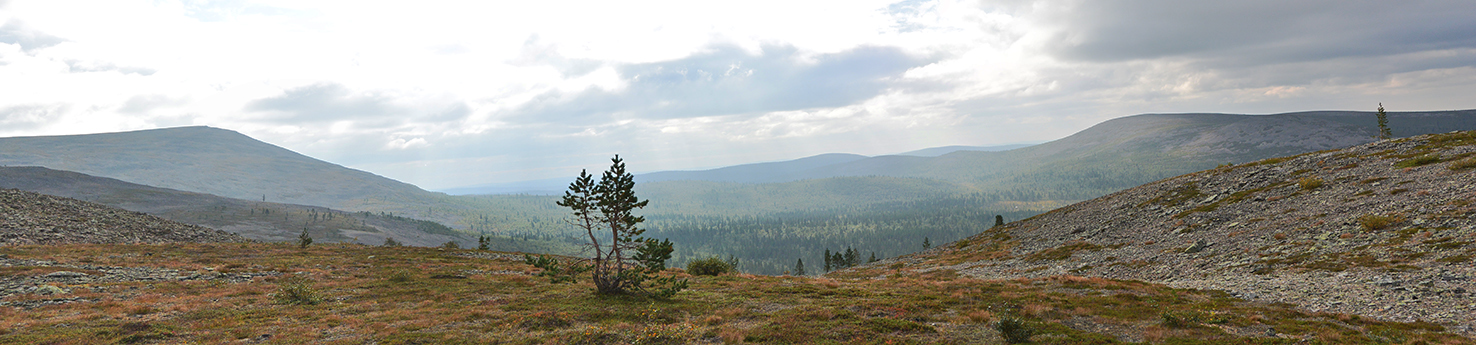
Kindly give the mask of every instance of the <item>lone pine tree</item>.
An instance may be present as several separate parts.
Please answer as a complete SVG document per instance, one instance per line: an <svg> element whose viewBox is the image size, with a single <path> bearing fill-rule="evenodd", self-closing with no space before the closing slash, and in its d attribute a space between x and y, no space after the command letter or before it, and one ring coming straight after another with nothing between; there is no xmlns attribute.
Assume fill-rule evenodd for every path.
<svg viewBox="0 0 1476 345"><path fill-rule="evenodd" d="M544 270L555 281L574 281L573 276L589 271L598 294L622 294L633 293L662 298L668 297L687 287L687 280L656 275L666 268L664 263L672 257L673 245L669 240L659 241L642 237L645 230L638 227L646 218L635 215L633 211L647 206L650 200L641 200L634 194L634 176L627 172L623 161L617 154L612 160L612 165L602 176L598 183L583 169L557 205L569 208L573 216L569 222L585 231L589 242L584 245L593 252L593 258L563 264L553 258L525 256L525 260Z"/></svg>

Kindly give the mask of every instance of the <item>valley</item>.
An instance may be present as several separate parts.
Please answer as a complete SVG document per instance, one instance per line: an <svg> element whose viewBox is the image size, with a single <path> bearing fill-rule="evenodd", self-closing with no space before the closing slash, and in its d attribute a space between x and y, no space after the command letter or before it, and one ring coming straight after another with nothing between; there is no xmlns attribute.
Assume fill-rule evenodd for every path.
<svg viewBox="0 0 1476 345"><path fill-rule="evenodd" d="M1059 140L1001 151L947 149L940 155L920 154L871 157L841 154L820 155L791 161L744 165L704 171L664 172L638 175L638 192L654 202L645 210L651 237L677 239L676 264L711 255L743 259L746 273L781 274L793 268L795 261L820 262L823 251L850 248L884 258L922 250L924 240L937 244L961 239L993 226L994 215L1011 221L1153 181L1217 166L1372 142L1376 129L1370 112L1308 112L1268 115L1186 114L1149 114L1113 119ZM226 130L201 126L146 131L63 137L0 138L0 165L42 165L155 187L222 196L236 201L179 201L204 197L171 194L142 203L126 200L152 194L126 191L99 202L200 225L233 230L264 240L289 241L305 227L324 240L378 245L387 237L416 245L432 246L455 240L461 247L474 247L478 236L493 237L496 248L575 255L580 235L565 223L566 211L552 204L557 198L543 195L449 195L427 191L386 178L320 161ZM1476 111L1390 112L1399 136L1476 128ZM83 187L69 192L53 188L49 191L86 199ZM28 190L47 192L46 183L31 183ZM257 206L281 219L256 215ZM542 189L563 189L564 181ZM218 210L200 207L216 203Z"/></svg>
<svg viewBox="0 0 1476 345"><path fill-rule="evenodd" d="M0 342L124 342L423 343L427 342L712 343L1008 343L1006 323L1019 325L1030 342L1053 344L1136 342L1199 343L1472 343L1474 306L1465 306L1474 290L1473 174L1476 170L1476 131L1417 136L1216 166L1069 204L1069 197L1107 186L1049 174L1056 184L1072 181L1081 189L1042 191L985 189L963 181L910 176L840 176L772 183L677 180L637 185L641 196L655 201L645 211L649 237L670 238L680 245L663 276L692 282L669 299L593 295L584 283L554 283L516 252L572 253L574 240L553 197L530 195L431 196L443 206L396 214L231 199L37 167L0 167L8 186L46 190L95 202L128 206L189 222L211 224L267 242L201 243L179 238L162 244L135 244L127 232L100 237L108 244L20 242L0 247L0 304ZM499 236L492 250L385 245L347 237L474 234L487 229ZM807 274L824 273L816 252L844 250L879 259L817 276L790 276L794 260L805 260ZM740 272L700 277L680 268L688 261L712 255L740 261ZM279 235L288 226L322 230L325 241L297 245L242 228L253 225ZM128 211L90 211L64 217L80 224L97 224L91 217ZM417 217L454 217L464 229L452 229Z"/></svg>

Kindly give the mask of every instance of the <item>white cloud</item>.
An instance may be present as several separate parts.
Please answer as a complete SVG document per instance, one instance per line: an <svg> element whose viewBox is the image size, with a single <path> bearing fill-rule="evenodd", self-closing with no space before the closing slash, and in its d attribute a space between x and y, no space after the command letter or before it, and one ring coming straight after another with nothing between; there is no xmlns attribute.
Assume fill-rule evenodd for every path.
<svg viewBox="0 0 1476 345"><path fill-rule="evenodd" d="M1017 1L914 0L693 2L689 1L476 2L454 1L391 2L301 1L18 0L4 3L0 26L0 135L72 134L195 124L229 128L320 158L432 187L546 177L573 166L598 165L616 151L645 160L641 169L679 169L801 157L824 152L891 153L930 146L994 144L1052 139L1112 117L1151 112L1273 112L1321 109L1369 109L1376 101L1409 109L1471 108L1476 84L1476 25L1466 18L1473 5L1460 2L1429 2L1416 7L1378 1L1198 3L1166 0L1119 2L1064 0ZM1366 25L1374 12L1386 25Z"/></svg>

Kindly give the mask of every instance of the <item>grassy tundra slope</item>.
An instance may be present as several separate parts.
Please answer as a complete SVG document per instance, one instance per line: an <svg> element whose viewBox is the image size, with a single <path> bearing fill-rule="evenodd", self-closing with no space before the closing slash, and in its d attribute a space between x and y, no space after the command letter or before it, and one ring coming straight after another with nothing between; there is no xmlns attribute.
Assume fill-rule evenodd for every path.
<svg viewBox="0 0 1476 345"><path fill-rule="evenodd" d="M490 252L403 247L389 248L354 245L314 245L305 250L286 244L168 244L156 245L0 246L0 305L0 343L215 343L234 342L300 344L703 344L733 343L818 344L1004 344L994 326L1004 318L1022 317L1037 344L1103 344L1146 341L1191 344L1295 344L1299 343L1376 344L1396 343L1471 344L1472 340L1448 333L1435 324L1388 322L1342 314L1300 311L1283 304L1250 303L1220 292L1179 289L1139 282L1060 276L1033 279L981 280L946 271L900 272L877 279L839 279L738 275L689 277L675 269L667 273L692 279L692 287L665 301L593 296L590 284L551 284L515 256Z"/></svg>

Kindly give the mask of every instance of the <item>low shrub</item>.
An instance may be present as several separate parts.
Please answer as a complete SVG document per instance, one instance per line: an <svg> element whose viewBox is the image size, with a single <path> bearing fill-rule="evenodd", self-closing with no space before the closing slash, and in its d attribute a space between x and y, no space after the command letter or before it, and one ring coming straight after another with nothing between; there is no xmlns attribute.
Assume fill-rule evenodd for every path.
<svg viewBox="0 0 1476 345"><path fill-rule="evenodd" d="M1476 168L1476 157L1472 157L1474 158L1470 158L1454 162L1449 167L1450 170L1457 171L1470 170L1468 169Z"/></svg>
<svg viewBox="0 0 1476 345"><path fill-rule="evenodd" d="M1401 168L1408 168L1426 165L1440 162L1441 158L1439 154L1427 154L1404 160L1396 163L1395 166Z"/></svg>
<svg viewBox="0 0 1476 345"><path fill-rule="evenodd" d="M388 276L388 280L392 282L400 283L407 282L413 280L414 276L409 271L403 270L398 270L393 272Z"/></svg>
<svg viewBox="0 0 1476 345"><path fill-rule="evenodd" d="M283 280L277 292L273 296L278 304L293 305L314 305L324 301L320 291L312 286L312 280L305 277L297 276L292 276Z"/></svg>
<svg viewBox="0 0 1476 345"><path fill-rule="evenodd" d="M696 275L703 275L714 276L732 272L734 271L734 267L728 262L716 256L700 259L689 262L686 269L689 274Z"/></svg>
<svg viewBox="0 0 1476 345"><path fill-rule="evenodd" d="M1184 328L1189 327L1198 323L1197 316L1190 313L1180 312L1167 312L1161 313L1162 325L1171 328Z"/></svg>
<svg viewBox="0 0 1476 345"><path fill-rule="evenodd" d="M309 234L305 227L303 231L299 237L299 243L298 241L299 248L304 249L313 243L313 238Z"/></svg>
<svg viewBox="0 0 1476 345"><path fill-rule="evenodd" d="M1016 344L1029 342L1035 331L1031 326L1021 319L1013 317L1004 317L996 325L996 330L1000 332L1001 337L1005 339L1007 343Z"/></svg>
<svg viewBox="0 0 1476 345"><path fill-rule="evenodd" d="M1324 185L1324 181L1322 179L1314 177L1304 178L1299 180L1298 185L1304 190L1310 190L1318 188Z"/></svg>
<svg viewBox="0 0 1476 345"><path fill-rule="evenodd" d="M1358 219L1359 224L1366 230L1371 231L1384 229L1395 223L1399 222L1403 219L1397 215L1393 216L1368 214L1360 217Z"/></svg>

